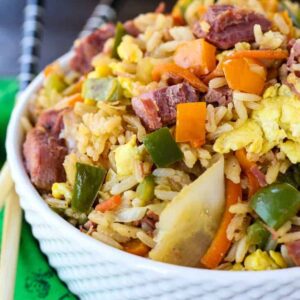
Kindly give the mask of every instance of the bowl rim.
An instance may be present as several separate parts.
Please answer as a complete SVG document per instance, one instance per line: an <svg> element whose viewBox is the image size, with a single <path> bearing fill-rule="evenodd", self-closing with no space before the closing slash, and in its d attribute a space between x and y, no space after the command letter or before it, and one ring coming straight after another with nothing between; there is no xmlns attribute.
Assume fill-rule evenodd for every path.
<svg viewBox="0 0 300 300"><path fill-rule="evenodd" d="M260 283L267 280L285 279L290 280L295 279L296 275L300 275L300 268L297 267L277 270L263 271L258 272L252 271L243 272L239 271L210 270L173 265L133 255L120 250L116 249L82 233L52 210L48 206L32 184L26 171L23 163L22 148L23 134L20 120L22 116L26 114L28 103L34 93L41 87L44 76L41 72L26 89L26 90L19 95L17 103L12 113L8 128L6 142L6 149L8 161L13 179L16 182L17 188L25 199L22 201L30 201L29 205L34 206L34 210L47 221L46 222L58 228L64 233L68 232L68 240L77 240L88 252L95 251L111 260L116 261L124 265L128 265L132 269L136 268L142 271L150 270L164 275L181 278L183 277L192 281L212 280L220 282L249 281L253 283ZM57 62L65 69L67 69L68 63L73 53L69 52L58 59ZM27 205L22 204L23 207L26 211Z"/></svg>

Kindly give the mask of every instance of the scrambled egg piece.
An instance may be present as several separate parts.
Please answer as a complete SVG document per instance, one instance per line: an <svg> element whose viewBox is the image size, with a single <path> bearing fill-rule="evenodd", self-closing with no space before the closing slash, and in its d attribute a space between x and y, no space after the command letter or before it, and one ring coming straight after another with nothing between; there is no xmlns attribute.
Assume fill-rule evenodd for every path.
<svg viewBox="0 0 300 300"><path fill-rule="evenodd" d="M135 162L138 158L138 151L136 143L136 136L134 135L128 143L124 145L122 145L116 148L115 153L115 159L116 163L117 173L120 176L128 176L132 174L133 174L134 170Z"/></svg>
<svg viewBox="0 0 300 300"><path fill-rule="evenodd" d="M132 98L134 95L134 81L132 79L125 77L120 76L119 75L118 80L120 84L123 89L124 96L128 98Z"/></svg>
<svg viewBox="0 0 300 300"><path fill-rule="evenodd" d="M72 192L70 188L67 183L54 183L52 186L52 194L54 198L59 199L64 199L68 201L71 200L72 196Z"/></svg>
<svg viewBox="0 0 300 300"><path fill-rule="evenodd" d="M261 108L253 112L250 119L241 126L223 134L217 139L214 146L214 150L221 153L227 153L231 150L234 151L245 147L247 151L263 155L275 146L279 147L286 155L293 164L300 162L300 120L299 116L300 108L300 99L285 85L276 84L266 90L260 103Z"/></svg>
<svg viewBox="0 0 300 300"><path fill-rule="evenodd" d="M95 70L91 72L88 74L88 78L98 78L107 77L112 75L112 71L109 64L115 61L111 58L107 56L99 56L94 59L92 63L95 69Z"/></svg>
<svg viewBox="0 0 300 300"><path fill-rule="evenodd" d="M287 141L280 144L280 150L284 153L285 153L289 160L294 164L300 162L300 143L295 142L291 141Z"/></svg>
<svg viewBox="0 0 300 300"><path fill-rule="evenodd" d="M271 251L269 253L265 251L259 249L254 252L246 257L244 263L245 269L251 271L273 270L276 269L285 268L288 266L287 265L282 256L279 252Z"/></svg>
<svg viewBox="0 0 300 300"><path fill-rule="evenodd" d="M284 130L280 128L281 108L279 101L275 98L269 98L271 99L262 100L261 104L263 105L263 108L253 112L253 118L261 127L264 133L264 136L269 142L277 144L281 142L287 136Z"/></svg>
<svg viewBox="0 0 300 300"><path fill-rule="evenodd" d="M121 59L132 63L137 63L143 56L143 52L130 36L125 36L122 41L117 50L119 55Z"/></svg>
<svg viewBox="0 0 300 300"><path fill-rule="evenodd" d="M223 133L216 141L214 145L214 151L221 153L228 153L232 150L235 151L242 148L246 148L248 152L256 153L260 153L262 149L263 145L263 132L258 124L253 120L249 119L240 126L241 127L236 128L229 132Z"/></svg>

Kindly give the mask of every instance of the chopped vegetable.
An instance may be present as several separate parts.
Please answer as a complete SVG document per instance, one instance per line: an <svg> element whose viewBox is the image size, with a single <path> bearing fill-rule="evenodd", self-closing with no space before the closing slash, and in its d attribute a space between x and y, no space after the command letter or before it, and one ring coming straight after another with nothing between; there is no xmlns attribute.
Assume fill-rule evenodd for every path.
<svg viewBox="0 0 300 300"><path fill-rule="evenodd" d="M205 136L206 106L206 102L196 102L194 103L182 103L177 105L176 131L176 142L189 142L199 147L205 143Z"/></svg>
<svg viewBox="0 0 300 300"><path fill-rule="evenodd" d="M223 70L228 84L231 89L249 93L261 95L263 91L267 73L265 68L259 64L259 62L253 59L247 58L231 58L226 60L223 64Z"/></svg>
<svg viewBox="0 0 300 300"><path fill-rule="evenodd" d="M300 164L295 164L297 165L291 165L288 169L285 174L280 173L277 179L277 181L282 183L284 182L288 183L292 185L299 190L300 188Z"/></svg>
<svg viewBox="0 0 300 300"><path fill-rule="evenodd" d="M121 203L121 201L122 199L120 195L116 195L101 203L96 206L95 210L99 211L103 213L107 211L110 211L116 209Z"/></svg>
<svg viewBox="0 0 300 300"><path fill-rule="evenodd" d="M77 102L83 102L83 99L80 93L75 93L77 94L74 94L65 98L60 101L55 105L55 109L62 109L70 107L74 107Z"/></svg>
<svg viewBox="0 0 300 300"><path fill-rule="evenodd" d="M256 245L261 249L265 249L266 246L270 237L270 233L263 225L260 221L255 221L252 225L248 227L247 232L247 237L250 245Z"/></svg>
<svg viewBox="0 0 300 300"><path fill-rule="evenodd" d="M243 50L237 51L230 55L230 58L246 58L265 59L287 59L289 55L288 52L289 51L278 49L280 50Z"/></svg>
<svg viewBox="0 0 300 300"><path fill-rule="evenodd" d="M235 155L238 160L240 165L243 170L250 170L253 166L257 165L255 163L251 161L247 158L247 154L245 150L246 149L240 149L235 152Z"/></svg>
<svg viewBox="0 0 300 300"><path fill-rule="evenodd" d="M63 91L66 87L67 86L65 82L63 77L59 74L52 72L46 78L44 82L45 93L49 95L50 92L55 91L59 93Z"/></svg>
<svg viewBox="0 0 300 300"><path fill-rule="evenodd" d="M156 65L153 69L152 73L152 77L154 81L158 81L160 80L162 75L166 74L170 73L169 74L177 76L182 78L189 82L191 85L197 89L202 92L206 92L208 89L207 87L198 77L188 70L183 68L179 66L174 63L168 63L164 64Z"/></svg>
<svg viewBox="0 0 300 300"><path fill-rule="evenodd" d="M124 250L129 253L140 256L144 257L147 256L150 250L150 248L144 244L138 239L135 239L128 242L123 245L124 246Z"/></svg>
<svg viewBox="0 0 300 300"><path fill-rule="evenodd" d="M245 173L247 175L248 181L248 196L249 198L257 192L261 187L257 178L256 178L252 172L252 169L257 166L256 165L255 163L248 160L246 150L244 149L240 149L235 152L235 155L242 169Z"/></svg>
<svg viewBox="0 0 300 300"><path fill-rule="evenodd" d="M83 85L82 94L84 99L86 99L98 101L116 101L121 99L122 97L122 89L120 84L117 78L109 77L105 78L90 78L85 81Z"/></svg>
<svg viewBox="0 0 300 300"><path fill-rule="evenodd" d="M251 199L250 205L253 209L266 224L276 230L280 227L286 222L296 215L300 208L300 192L291 185L286 183L278 183L263 188L256 193Z"/></svg>
<svg viewBox="0 0 300 300"><path fill-rule="evenodd" d="M114 38L114 42L112 50L112 58L114 58L119 59L118 48L122 41L123 36L126 34L126 31L122 23L118 22L116 26L115 36Z"/></svg>
<svg viewBox="0 0 300 300"><path fill-rule="evenodd" d="M237 203L238 201L242 199L242 192L241 185L233 183L232 181L227 179L226 182L226 204L225 211L223 215L222 220L220 224L217 232L210 246L204 256L202 257L201 262L205 267L212 269L216 268L219 265L231 246L231 241L227 239L227 229L233 217L233 216L229 211L230 206Z"/></svg>
<svg viewBox="0 0 300 300"><path fill-rule="evenodd" d="M137 190L136 189L137 196L143 203L143 205L147 205L147 203L151 201L154 197L154 192L155 184L154 179L152 175L148 175L150 176L145 177L142 182L138 185Z"/></svg>
<svg viewBox="0 0 300 300"><path fill-rule="evenodd" d="M174 60L177 65L183 68L188 69L193 72L198 76L205 75L211 72L215 69L216 65L216 47L205 41L205 39L196 39L198 40L189 41L179 46L176 51L174 56Z"/></svg>
<svg viewBox="0 0 300 300"><path fill-rule="evenodd" d="M87 164L77 163L76 166L77 171L76 172L76 177L75 182L72 199L72 208L76 211L84 213L89 211L92 206L94 202L98 192L102 184L106 174L106 170L100 167L95 167Z"/></svg>
<svg viewBox="0 0 300 300"><path fill-rule="evenodd" d="M250 170L249 170L245 172L248 179L248 198L252 197L261 187L258 180L253 174Z"/></svg>
<svg viewBox="0 0 300 300"><path fill-rule="evenodd" d="M183 154L174 140L168 128L164 127L154 132L149 134L144 138L143 142L147 150L151 156L154 163L159 167L165 167L170 165L176 162L181 160L183 158Z"/></svg>
<svg viewBox="0 0 300 300"><path fill-rule="evenodd" d="M83 75L78 81L65 89L63 95L66 96L70 96L77 93L81 93L83 83L85 79L85 78Z"/></svg>
<svg viewBox="0 0 300 300"><path fill-rule="evenodd" d="M225 201L224 166L224 159L222 155L219 160L209 168L198 178L190 184L184 187L181 191L166 207L162 212L157 226L158 234L156 240L156 245L149 254L150 258L159 261L187 266L195 266L199 265L199 261L208 249L218 229L224 211Z"/></svg>
<svg viewBox="0 0 300 300"><path fill-rule="evenodd" d="M224 75L224 73L222 69L222 65L220 62L213 71L207 75L203 77L203 82L206 84L208 84L210 80L211 80L218 77L223 77Z"/></svg>

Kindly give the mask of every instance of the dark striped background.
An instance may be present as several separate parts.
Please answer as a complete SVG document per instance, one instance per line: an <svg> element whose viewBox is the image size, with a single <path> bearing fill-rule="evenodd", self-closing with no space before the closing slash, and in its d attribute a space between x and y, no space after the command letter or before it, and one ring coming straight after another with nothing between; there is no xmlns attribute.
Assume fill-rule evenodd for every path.
<svg viewBox="0 0 300 300"><path fill-rule="evenodd" d="M86 20L91 14L98 1L94 0L46 0L46 12L44 20L45 25L44 36L41 53L41 61L40 66L44 66L68 50L73 41L84 26ZM17 75L19 71L18 61L20 53L21 28L23 17L23 9L25 5L25 0L0 0L0 76L8 76ZM153 10L160 1L158 0L117 0L115 6L120 20L126 20L133 17L137 14L141 12ZM167 2L169 6L176 1L168 0Z"/></svg>

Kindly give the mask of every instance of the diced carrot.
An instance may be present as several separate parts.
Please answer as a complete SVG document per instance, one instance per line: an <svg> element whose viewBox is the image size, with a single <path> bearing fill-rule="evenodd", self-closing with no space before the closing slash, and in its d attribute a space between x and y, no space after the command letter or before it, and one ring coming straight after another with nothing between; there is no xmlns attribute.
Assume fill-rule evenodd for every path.
<svg viewBox="0 0 300 300"><path fill-rule="evenodd" d="M117 208L121 203L121 197L120 195L116 195L101 203L96 206L95 210L104 213L104 212L113 210Z"/></svg>
<svg viewBox="0 0 300 300"><path fill-rule="evenodd" d="M208 84L210 80L211 80L218 77L224 77L224 73L222 68L222 64L220 62L213 71L207 75L202 78L204 79L202 79L205 84Z"/></svg>
<svg viewBox="0 0 300 300"><path fill-rule="evenodd" d="M86 79L85 76L82 76L77 82L71 85L67 88L65 89L63 94L65 95L63 96L69 96L76 93L81 93L83 83L85 80Z"/></svg>
<svg viewBox="0 0 300 300"><path fill-rule="evenodd" d="M128 242L123 245L124 246L124 250L129 253L140 256L144 257L147 256L150 250L151 249L140 241L141 240L136 239Z"/></svg>
<svg viewBox="0 0 300 300"><path fill-rule="evenodd" d="M235 155L242 169L246 171L246 170L250 170L254 165L255 167L255 163L251 161L247 158L247 154L245 149L240 149L235 152Z"/></svg>
<svg viewBox="0 0 300 300"><path fill-rule="evenodd" d="M72 95L62 99L62 100L55 105L55 109L62 109L70 107L74 107L77 102L82 102L84 101L80 93L77 93Z"/></svg>
<svg viewBox="0 0 300 300"><path fill-rule="evenodd" d="M183 68L188 69L195 73L198 76L205 75L209 73L215 69L216 65L216 47L209 43L203 39L196 39L198 40L189 41L185 43L178 47L174 55L174 60L177 65Z"/></svg>
<svg viewBox="0 0 300 300"><path fill-rule="evenodd" d="M201 260L202 265L210 269L215 269L221 262L227 253L230 247L231 242L227 237L227 229L233 217L233 216L229 211L230 206L234 204L238 203L238 201L242 199L242 192L241 185L233 183L231 180L227 179L226 182L226 204L224 213L220 224L216 234L209 248Z"/></svg>
<svg viewBox="0 0 300 300"><path fill-rule="evenodd" d="M194 103L182 103L177 105L176 131L176 142L190 142L194 146L199 147L205 143L205 134L206 106L206 102L198 102Z"/></svg>
<svg viewBox="0 0 300 300"><path fill-rule="evenodd" d="M257 179L254 175L250 170L244 172L246 173L248 180L248 199L250 199L261 187Z"/></svg>
<svg viewBox="0 0 300 300"><path fill-rule="evenodd" d="M173 19L174 25L181 26L186 24L186 23L182 15L179 7L175 6L172 12L172 14L171 14Z"/></svg>
<svg viewBox="0 0 300 300"><path fill-rule="evenodd" d="M253 59L247 58L231 58L223 61L223 69L225 76L227 82L230 88L234 90L238 90L243 92L261 95L263 91L266 79L267 73L265 68L257 61Z"/></svg>
<svg viewBox="0 0 300 300"><path fill-rule="evenodd" d="M165 74L171 74L182 78L189 82L191 85L197 89L202 92L206 92L207 90L207 86L194 74L188 70L183 68L179 66L174 63L168 63L164 64L156 65L153 69L152 73L152 77L154 81L158 81L160 80L162 75Z"/></svg>
<svg viewBox="0 0 300 300"><path fill-rule="evenodd" d="M285 59L289 57L288 51L284 50L241 50L235 52L228 57L233 58L246 58L265 59Z"/></svg>
<svg viewBox="0 0 300 300"><path fill-rule="evenodd" d="M246 175L248 179L248 198L249 198L257 192L261 187L258 180L251 171L256 165L255 163L251 161L247 158L247 154L245 149L240 149L235 152L235 155L242 169Z"/></svg>

